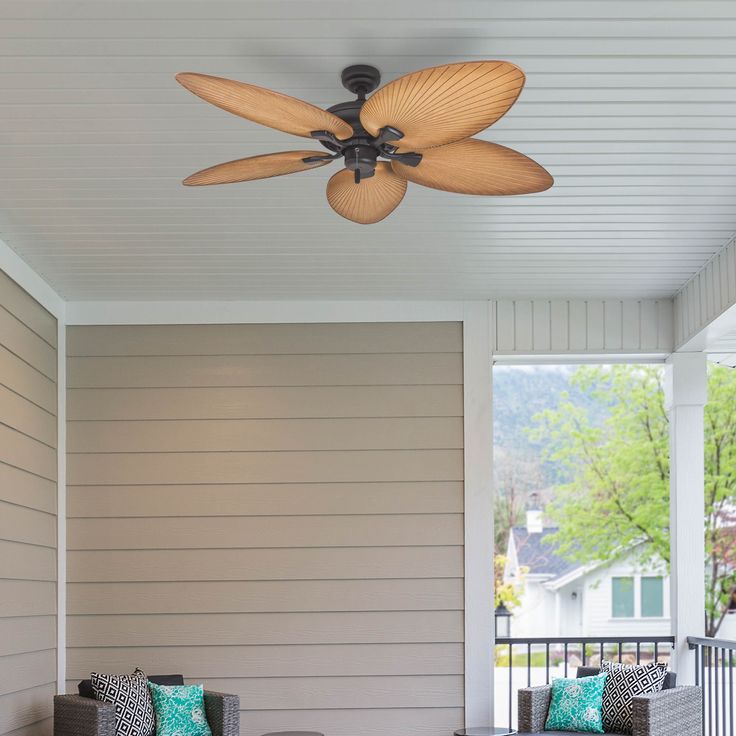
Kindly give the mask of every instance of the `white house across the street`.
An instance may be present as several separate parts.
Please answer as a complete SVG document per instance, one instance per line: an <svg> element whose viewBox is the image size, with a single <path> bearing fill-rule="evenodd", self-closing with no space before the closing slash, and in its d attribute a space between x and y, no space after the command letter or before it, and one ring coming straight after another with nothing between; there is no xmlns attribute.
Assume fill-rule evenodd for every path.
<svg viewBox="0 0 736 736"><path fill-rule="evenodd" d="M512 610L511 633L513 637L554 637L629 636L634 637L664 635L670 630L669 581L665 564L661 562L643 563L635 547L625 551L616 559L587 564L571 561L560 555L557 544L551 539L558 528L544 526L543 510L532 508L527 511L525 525L512 528L509 535L505 580L519 586L521 603Z"/></svg>

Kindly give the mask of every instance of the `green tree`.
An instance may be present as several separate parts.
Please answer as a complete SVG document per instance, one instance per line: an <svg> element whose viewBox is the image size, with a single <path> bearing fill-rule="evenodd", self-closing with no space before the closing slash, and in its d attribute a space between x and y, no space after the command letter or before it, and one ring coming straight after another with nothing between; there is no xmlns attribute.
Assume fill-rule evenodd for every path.
<svg viewBox="0 0 736 736"><path fill-rule="evenodd" d="M560 528L552 538L564 556L585 563L616 558L624 551L635 550L642 563L658 559L670 563L669 524L669 426L665 409L661 369L655 366L620 366L583 366L571 378L572 386L589 392L607 411L603 418L563 397L557 408L537 414L531 436L538 441L544 441L548 459L563 465L573 480L557 488L555 500L548 511ZM736 505L736 370L714 365L709 369L709 402L705 410L706 456L705 468L706 586L706 633L712 637L717 632L736 591L736 540L733 509Z"/></svg>

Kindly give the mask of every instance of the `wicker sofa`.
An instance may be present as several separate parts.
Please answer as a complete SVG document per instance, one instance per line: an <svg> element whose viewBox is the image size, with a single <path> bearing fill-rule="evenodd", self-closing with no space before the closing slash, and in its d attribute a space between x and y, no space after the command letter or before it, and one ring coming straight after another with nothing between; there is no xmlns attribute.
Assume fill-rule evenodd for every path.
<svg viewBox="0 0 736 736"><path fill-rule="evenodd" d="M90 680L84 680L79 683L79 695L58 695L54 697L54 736L115 736L115 705L96 700L93 695ZM239 696L211 691L205 691L204 696L206 716L212 732L213 736L239 736L240 729L239 708ZM183 675L166 675L164 676L152 676L148 679L156 684L173 685L184 685Z"/></svg>
<svg viewBox="0 0 736 736"><path fill-rule="evenodd" d="M676 686L676 673L669 672L665 681L663 689L657 693L635 697L633 701L633 736L702 736L702 692L699 687L689 686ZM571 736L571 732L545 732L544 727L549 707L551 695L551 685L520 689L518 695L518 726L519 736L526 734L554 733L558 736ZM596 675L601 671L597 668L587 667L578 667L577 677Z"/></svg>

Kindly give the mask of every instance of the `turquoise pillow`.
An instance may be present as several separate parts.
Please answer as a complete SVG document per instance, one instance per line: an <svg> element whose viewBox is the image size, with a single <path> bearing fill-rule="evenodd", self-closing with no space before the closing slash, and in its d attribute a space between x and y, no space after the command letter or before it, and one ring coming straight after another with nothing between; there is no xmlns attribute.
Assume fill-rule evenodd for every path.
<svg viewBox="0 0 736 736"><path fill-rule="evenodd" d="M213 736L206 718L202 684L178 686L158 685L149 681L148 685L150 690L156 717L156 736Z"/></svg>
<svg viewBox="0 0 736 736"><path fill-rule="evenodd" d="M594 676L571 679L561 678L553 680L551 699L547 720L545 726L545 731L572 731L594 733L604 733L602 718L602 704L603 694L607 673L602 673Z"/></svg>

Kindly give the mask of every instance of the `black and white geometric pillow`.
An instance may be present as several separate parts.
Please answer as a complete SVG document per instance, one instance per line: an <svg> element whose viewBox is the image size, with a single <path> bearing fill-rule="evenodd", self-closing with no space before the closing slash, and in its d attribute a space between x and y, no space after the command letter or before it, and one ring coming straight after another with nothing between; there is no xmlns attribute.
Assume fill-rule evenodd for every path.
<svg viewBox="0 0 736 736"><path fill-rule="evenodd" d="M633 728L632 717L633 697L658 692L662 689L667 672L667 665L663 663L655 663L643 665L628 665L616 662L609 662L604 660L601 665L601 672L607 673L603 696L602 709L603 728L607 732L631 734Z"/></svg>
<svg viewBox="0 0 736 736"><path fill-rule="evenodd" d="M155 736L155 716L152 702L147 684L147 677L140 669L136 669L132 675L115 675L91 673L91 682L96 699L102 701L114 704L115 708L115 714L116 736Z"/></svg>

